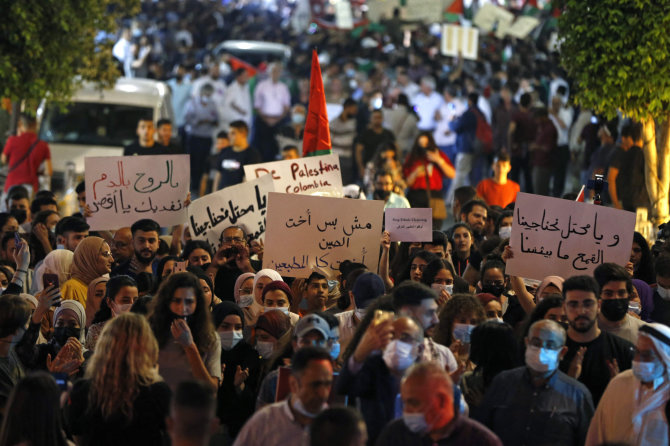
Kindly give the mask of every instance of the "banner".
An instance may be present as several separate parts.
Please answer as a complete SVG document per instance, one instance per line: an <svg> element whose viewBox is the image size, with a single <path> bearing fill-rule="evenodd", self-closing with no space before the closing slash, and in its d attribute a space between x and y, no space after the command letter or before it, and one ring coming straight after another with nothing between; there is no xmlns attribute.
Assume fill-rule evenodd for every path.
<svg viewBox="0 0 670 446"><path fill-rule="evenodd" d="M514 20L514 14L503 8L490 3L487 3L479 8L473 20L473 24L483 31L489 32L500 28L501 24L511 24Z"/></svg>
<svg viewBox="0 0 670 446"><path fill-rule="evenodd" d="M225 188L194 201L188 208L188 222L191 234L194 239L207 241L214 251L218 250L224 229L230 226L240 226L244 228L249 241L260 238L265 232L268 193L274 191L273 184L271 177L267 175L258 179Z"/></svg>
<svg viewBox="0 0 670 446"><path fill-rule="evenodd" d="M443 55L455 57L461 55L463 58L477 60L479 30L476 28L456 26L454 25L443 25L442 30L441 51Z"/></svg>
<svg viewBox="0 0 670 446"><path fill-rule="evenodd" d="M407 209L401 208L389 208L384 210L385 218L385 230L390 233L391 241L412 242L431 242L433 238L432 235L432 208L411 208Z"/></svg>
<svg viewBox="0 0 670 446"><path fill-rule="evenodd" d="M507 261L506 274L539 280L549 275L556 275L566 278L576 275L590 275L598 265L608 262L616 263L623 266L629 261L635 225L635 213L596 205L518 192L516 201L510 243L515 257Z"/></svg>
<svg viewBox="0 0 670 446"><path fill-rule="evenodd" d="M275 270L283 276L294 277L309 277L314 267L322 270L334 277L339 269L339 264L345 260L364 263L370 271L377 272L382 229L383 201L362 200L274 193L269 193L267 227L263 262L263 267Z"/></svg>
<svg viewBox="0 0 670 446"><path fill-rule="evenodd" d="M163 227L184 223L187 214L182 202L190 191L190 155L151 155L147 156L85 157L85 176L86 200L93 216L86 218L91 230L113 230L132 225L135 221L146 218L153 219Z"/></svg>
<svg viewBox="0 0 670 446"><path fill-rule="evenodd" d="M339 157L333 154L326 155L248 165L244 166L245 176L247 180L258 178L270 173L274 183L274 191L284 193L313 195L313 194L343 197L342 186L342 178Z"/></svg>
<svg viewBox="0 0 670 446"><path fill-rule="evenodd" d="M442 21L444 8L442 0L406 0L406 4L404 10L405 13L403 19L410 21L423 21L427 23L438 23Z"/></svg>

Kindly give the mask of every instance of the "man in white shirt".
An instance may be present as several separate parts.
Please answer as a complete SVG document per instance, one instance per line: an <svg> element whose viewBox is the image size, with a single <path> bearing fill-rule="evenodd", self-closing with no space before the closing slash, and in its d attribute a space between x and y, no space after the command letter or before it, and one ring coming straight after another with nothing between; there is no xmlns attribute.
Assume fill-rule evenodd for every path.
<svg viewBox="0 0 670 446"><path fill-rule="evenodd" d="M255 134L253 145L261 150L264 161L274 161L280 151L275 137L278 129L289 112L291 99L290 94L286 85L280 81L280 77L282 70L282 65L279 63L274 63L269 66L270 77L258 83L254 92L254 106L257 116L255 122Z"/></svg>
<svg viewBox="0 0 670 446"><path fill-rule="evenodd" d="M116 58L120 65L120 70L125 77L132 77L131 65L133 58L131 51L131 32L129 28L124 28L119 39L113 47L112 52L113 56Z"/></svg>
<svg viewBox="0 0 670 446"><path fill-rule="evenodd" d="M463 100L458 98L458 90L453 86L446 86L443 92L443 101L438 110L439 119L436 123L436 127L433 136L438 147L453 160L455 160L456 151L455 147L456 141L456 134L449 129L449 123L465 112L467 108L467 104Z"/></svg>
<svg viewBox="0 0 670 446"><path fill-rule="evenodd" d="M292 358L289 382L291 393L288 399L266 406L254 414L252 418L248 420L237 437L233 446L269 446L302 445L307 439L307 429L315 417L326 408L333 381L333 368L329 352L321 348L309 346L299 349Z"/></svg>
<svg viewBox="0 0 670 446"><path fill-rule="evenodd" d="M558 134L556 163L553 172L554 179L553 190L553 196L561 198L565 184L567 168L570 159L569 138L569 133L573 118L573 110L569 105L564 105L562 93L566 90L562 85L556 95L554 95L551 101L551 106L549 110L549 116L556 129Z"/></svg>
<svg viewBox="0 0 670 446"><path fill-rule="evenodd" d="M438 112L443 102L443 98L435 91L435 82L433 78L429 77L425 77L421 79L420 92L414 97L413 102L416 111L419 117L418 128L422 131L434 131L437 125L436 121L440 118Z"/></svg>
<svg viewBox="0 0 670 446"><path fill-rule="evenodd" d="M251 96L248 82L249 78L248 74L244 68L239 68L235 73L235 79L227 88L223 103L224 107L223 123L225 127L231 122L238 120L244 121L250 129L252 124L251 120L252 116Z"/></svg>
<svg viewBox="0 0 670 446"><path fill-rule="evenodd" d="M179 134L182 139L182 144L185 137L184 131L186 106L191 94L191 87L190 78L187 77L185 67L180 63L176 68L175 73L175 77L167 81L171 91L173 109L175 114L175 123L179 131Z"/></svg>

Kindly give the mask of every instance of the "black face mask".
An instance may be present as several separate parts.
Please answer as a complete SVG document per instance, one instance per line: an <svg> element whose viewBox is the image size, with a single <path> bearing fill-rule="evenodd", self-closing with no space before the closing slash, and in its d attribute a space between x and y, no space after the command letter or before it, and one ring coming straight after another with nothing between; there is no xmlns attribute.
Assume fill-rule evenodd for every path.
<svg viewBox="0 0 670 446"><path fill-rule="evenodd" d="M498 298L502 295L505 289L505 285L484 285L482 288L482 293L489 293L493 295Z"/></svg>
<svg viewBox="0 0 670 446"><path fill-rule="evenodd" d="M378 189L375 189L373 194L375 199L379 199L385 201L390 197L391 191L387 191Z"/></svg>
<svg viewBox="0 0 670 446"><path fill-rule="evenodd" d="M80 329L75 327L55 327L54 330L53 338L60 346L64 346L69 338L71 337L79 339L80 333Z"/></svg>
<svg viewBox="0 0 670 446"><path fill-rule="evenodd" d="M603 316L610 321L619 321L624 318L628 311L629 299L625 298L623 299L609 299L601 301L601 308L600 310Z"/></svg>
<svg viewBox="0 0 670 446"><path fill-rule="evenodd" d="M27 218L27 211L24 209L12 209L11 211L10 209L10 214L17 220L19 224L21 224L25 222Z"/></svg>

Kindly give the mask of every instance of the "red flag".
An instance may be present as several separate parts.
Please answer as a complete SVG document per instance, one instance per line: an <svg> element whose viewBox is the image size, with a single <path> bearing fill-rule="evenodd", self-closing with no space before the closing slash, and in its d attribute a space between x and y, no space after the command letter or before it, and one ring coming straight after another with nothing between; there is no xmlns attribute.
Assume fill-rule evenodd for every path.
<svg viewBox="0 0 670 446"><path fill-rule="evenodd" d="M454 14L463 15L464 11L463 5L463 1L461 0L453 0L451 4L447 7L446 13L449 14Z"/></svg>
<svg viewBox="0 0 670 446"><path fill-rule="evenodd" d="M249 76L252 77L256 75L258 70L256 68L249 64L233 56L230 56L228 62L234 72L239 68L244 68Z"/></svg>
<svg viewBox="0 0 670 446"><path fill-rule="evenodd" d="M310 88L309 108L307 114L303 140L303 156L315 156L331 154L331 143L325 96L321 71L316 51L313 50L311 71Z"/></svg>
<svg viewBox="0 0 670 446"><path fill-rule="evenodd" d="M580 202L585 202L585 186L583 185L575 201Z"/></svg>

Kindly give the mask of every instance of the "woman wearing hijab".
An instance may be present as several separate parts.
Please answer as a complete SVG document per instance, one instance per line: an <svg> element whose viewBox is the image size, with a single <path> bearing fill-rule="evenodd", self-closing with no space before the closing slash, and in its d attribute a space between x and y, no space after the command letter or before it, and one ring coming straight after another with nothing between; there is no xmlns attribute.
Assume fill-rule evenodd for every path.
<svg viewBox="0 0 670 446"><path fill-rule="evenodd" d="M653 297L653 290L646 282L640 279L633 279L634 292L636 292L639 299L640 312L638 313L641 319L646 322L653 322L651 318L651 314L654 308ZM634 308L635 299L631 299L630 305Z"/></svg>
<svg viewBox="0 0 670 446"><path fill-rule="evenodd" d="M72 277L64 283L61 288L61 293L63 300L77 300L85 309L88 290L88 286L93 280L110 272L113 259L109 246L102 238L90 236L81 241L77 247L74 253L72 266L70 272Z"/></svg>
<svg viewBox="0 0 670 446"><path fill-rule="evenodd" d="M93 322L94 317L96 313L100 308L102 300L105 296L107 283L109 278L105 276L102 276L91 281L88 286L86 304L87 330Z"/></svg>
<svg viewBox="0 0 670 446"><path fill-rule="evenodd" d="M84 307L77 301L70 300L60 302L60 306L56 307L53 318L54 332L52 339L47 344L36 344L39 335L40 323L35 323L35 320L41 320L44 309L42 305L38 305L30 322L29 327L24 336L17 346L16 351L24 366L28 369L37 370L47 370L53 372L64 372L72 375L84 369L80 367L87 355L84 354L86 315ZM55 295L51 301L54 303L58 302L57 289ZM68 349L59 355L64 348Z"/></svg>
<svg viewBox="0 0 670 446"><path fill-rule="evenodd" d="M70 270L72 265L74 253L72 251L65 249L56 249L47 254L42 263L35 271L35 273L31 288L31 291L34 295L43 289L43 274L57 274L59 278L59 284L63 284L70 279Z"/></svg>
<svg viewBox="0 0 670 446"><path fill-rule="evenodd" d="M236 280L234 287L234 299L236 304L242 309L245 319L245 335L248 335L254 318L253 308L254 300L254 293L253 282L255 275L254 273L242 273Z"/></svg>
<svg viewBox="0 0 670 446"><path fill-rule="evenodd" d="M31 311L35 311L39 305L39 301L33 296L25 293L20 293L22 294L18 295L28 302L31 308ZM47 341L42 332L45 326L44 321L45 317L42 318L41 328L36 343L39 344L45 344ZM50 327L51 323L47 324L47 328ZM51 315L53 319L53 311Z"/></svg>
<svg viewBox="0 0 670 446"><path fill-rule="evenodd" d="M263 313L262 293L265 286L274 281L281 281L283 280L279 274L275 270L269 269L262 269L255 274L253 282L253 291L254 299L251 305L247 309L249 314L246 322L251 326L254 326L257 320L259 314Z"/></svg>
<svg viewBox="0 0 670 446"><path fill-rule="evenodd" d="M215 326L221 341L222 350L221 355L221 366L223 373L223 382L219 388L218 395L217 414L222 424L228 426L230 436L234 438L248 419L254 412L255 406L256 392L262 364L258 352L243 339L244 315L239 306L231 302L226 301L215 306L212 312Z"/></svg>

